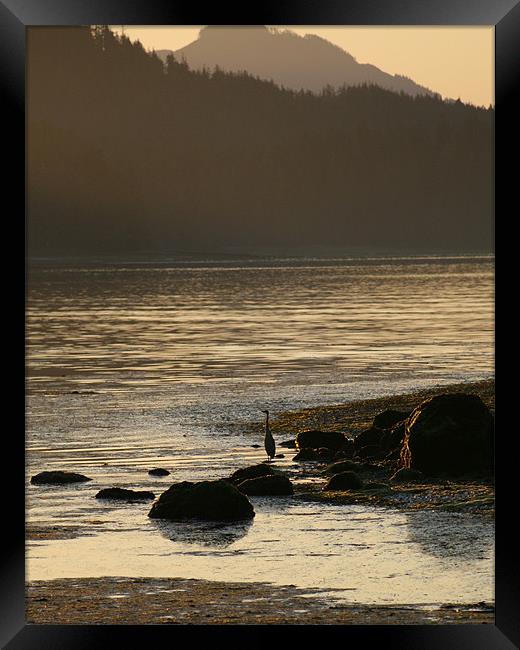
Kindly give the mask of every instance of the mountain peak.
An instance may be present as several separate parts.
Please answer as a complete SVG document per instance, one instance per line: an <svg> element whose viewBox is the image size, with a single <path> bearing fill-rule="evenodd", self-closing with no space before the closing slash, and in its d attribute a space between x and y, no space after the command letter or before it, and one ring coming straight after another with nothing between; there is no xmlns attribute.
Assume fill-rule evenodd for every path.
<svg viewBox="0 0 520 650"><path fill-rule="evenodd" d="M198 38L200 40L205 40L209 39L222 40L232 38L237 38L254 35L267 36L270 34L270 30L265 26L261 25L257 26L239 26L212 25L208 26L205 26L200 30Z"/></svg>
<svg viewBox="0 0 520 650"><path fill-rule="evenodd" d="M290 30L257 25L253 26L206 26L201 29L197 40L173 53L177 59L184 59L191 69L213 68L217 66L223 70L233 72L246 72L290 89L319 92L326 86L337 87L363 85L376 85L395 92L404 92L410 95L435 95L432 91L402 76L389 74L370 64L361 64L350 54L338 46L315 34L301 36ZM160 52L160 56L165 59L167 54Z"/></svg>

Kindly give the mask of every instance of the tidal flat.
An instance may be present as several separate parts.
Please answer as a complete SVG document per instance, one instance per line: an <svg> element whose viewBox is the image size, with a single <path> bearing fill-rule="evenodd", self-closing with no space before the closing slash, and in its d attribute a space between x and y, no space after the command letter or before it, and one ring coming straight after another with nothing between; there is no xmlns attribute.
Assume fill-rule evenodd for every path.
<svg viewBox="0 0 520 650"><path fill-rule="evenodd" d="M300 625L417 625L494 624L494 606L483 602L472 604L449 604L436 608L420 608L412 606L388 606L333 603L317 591L300 590L293 586L279 587L263 583L239 583L185 579L104 578L106 579L72 579L31 583L27 589L27 621L36 624L84 624L129 625L163 624L190 625L260 625L277 624Z"/></svg>

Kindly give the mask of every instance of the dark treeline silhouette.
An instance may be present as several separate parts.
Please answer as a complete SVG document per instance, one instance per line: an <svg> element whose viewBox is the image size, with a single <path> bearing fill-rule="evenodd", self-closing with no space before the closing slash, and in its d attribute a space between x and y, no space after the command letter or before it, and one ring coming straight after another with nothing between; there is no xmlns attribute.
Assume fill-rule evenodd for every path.
<svg viewBox="0 0 520 650"><path fill-rule="evenodd" d="M324 90L320 95L286 90L251 76L204 70L196 72L170 57L166 63L126 38L118 38L107 28L37 28L28 29L28 141L29 251L31 255L112 253L262 246L338 245L393 249L492 250L493 197L493 111L425 96L413 98L371 86Z"/></svg>

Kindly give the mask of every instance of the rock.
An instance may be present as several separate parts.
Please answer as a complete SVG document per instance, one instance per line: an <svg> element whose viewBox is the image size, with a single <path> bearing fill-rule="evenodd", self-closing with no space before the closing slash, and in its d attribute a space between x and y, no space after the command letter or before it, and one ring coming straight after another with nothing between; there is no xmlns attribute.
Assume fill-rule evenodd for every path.
<svg viewBox="0 0 520 650"><path fill-rule="evenodd" d="M397 449L400 451L405 433L406 421L401 421L393 427L384 431L380 441L380 445L384 452L388 453Z"/></svg>
<svg viewBox="0 0 520 650"><path fill-rule="evenodd" d="M353 471L346 471L333 475L325 485L324 490L355 490L363 488L364 484L361 478Z"/></svg>
<svg viewBox="0 0 520 650"><path fill-rule="evenodd" d="M392 428L398 423L408 418L411 412L404 412L390 409L382 412L375 416L373 423L373 427L381 429L387 429Z"/></svg>
<svg viewBox="0 0 520 650"><path fill-rule="evenodd" d="M296 439L297 448L301 450L309 448L315 449L322 448L326 448L335 451L342 450L345 446L345 441L346 439L343 433L339 432L325 432L314 430L309 430L298 433Z"/></svg>
<svg viewBox="0 0 520 650"><path fill-rule="evenodd" d="M390 481L394 483L407 483L420 482L424 480L424 474L417 470L405 468L402 468L398 470L391 476Z"/></svg>
<svg viewBox="0 0 520 650"><path fill-rule="evenodd" d="M171 474L168 470L161 468L155 468L150 470L149 470L148 474L154 476L166 476Z"/></svg>
<svg viewBox="0 0 520 650"><path fill-rule="evenodd" d="M293 439L289 440L283 441L278 445L281 447L292 449L296 448L296 441Z"/></svg>
<svg viewBox="0 0 520 650"><path fill-rule="evenodd" d="M161 494L158 500L153 504L148 516L152 518L161 518L173 520L190 519L199 519L217 521L236 521L253 518L255 514L253 507L245 495L240 492L235 486L223 480L214 481L188 482L175 483L168 490Z"/></svg>
<svg viewBox="0 0 520 650"><path fill-rule="evenodd" d="M474 472L493 472L493 415L478 396L461 393L439 395L426 400L416 407L407 421L399 462L401 467L416 469L430 475L444 474L454 476Z"/></svg>
<svg viewBox="0 0 520 650"><path fill-rule="evenodd" d="M251 447L254 448L259 448L262 446L258 444L252 444Z"/></svg>
<svg viewBox="0 0 520 650"><path fill-rule="evenodd" d="M91 481L92 479L78 473L63 471L43 471L31 477L31 484L65 484L83 482Z"/></svg>
<svg viewBox="0 0 520 650"><path fill-rule="evenodd" d="M330 449L324 448L315 449L309 448L300 450L293 458L293 461L319 461L323 462L330 461L333 457L333 453Z"/></svg>
<svg viewBox="0 0 520 650"><path fill-rule="evenodd" d="M274 474L274 471L271 466L264 463L259 464L236 470L229 478L229 481L234 484L237 484L245 480Z"/></svg>
<svg viewBox="0 0 520 650"><path fill-rule="evenodd" d="M345 460L341 461L335 462L329 465L323 470L322 474L327 475L331 475L338 474L342 472L347 471L359 470L360 464L355 462L351 460Z"/></svg>
<svg viewBox="0 0 520 650"><path fill-rule="evenodd" d="M276 453L275 458L280 458L280 459L285 457L285 455L280 453L278 454L277 455Z"/></svg>
<svg viewBox="0 0 520 650"><path fill-rule="evenodd" d="M155 494L149 491L136 491L129 489L114 487L110 488L106 488L99 491L96 495L96 499L101 499L120 500L130 502L147 500L151 500L155 499Z"/></svg>
<svg viewBox="0 0 520 650"><path fill-rule="evenodd" d="M357 450L356 457L366 459L377 459L381 457L383 453L381 446L373 444L371 445L367 445Z"/></svg>
<svg viewBox="0 0 520 650"><path fill-rule="evenodd" d="M246 480L240 483L237 487L242 493L253 496L258 496L262 495L271 496L292 495L294 491L291 481L285 476L281 474L275 474L268 476L264 476Z"/></svg>
<svg viewBox="0 0 520 650"><path fill-rule="evenodd" d="M354 439L354 448L356 452L360 449L369 445L372 446L378 446L381 444L381 440L384 434L383 430L375 427L371 427L371 428L361 432Z"/></svg>
<svg viewBox="0 0 520 650"><path fill-rule="evenodd" d="M335 458L352 458L355 450L354 444L353 440L345 437L344 446L341 450L338 450L335 454Z"/></svg>

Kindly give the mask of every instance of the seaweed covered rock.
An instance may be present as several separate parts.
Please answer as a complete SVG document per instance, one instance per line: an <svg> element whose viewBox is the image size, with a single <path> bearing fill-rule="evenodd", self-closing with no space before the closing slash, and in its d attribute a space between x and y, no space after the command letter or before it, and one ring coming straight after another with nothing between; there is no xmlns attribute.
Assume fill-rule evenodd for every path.
<svg viewBox="0 0 520 650"><path fill-rule="evenodd" d="M161 518L173 520L192 519L199 519L215 521L236 521L253 518L255 514L253 507L246 496L233 485L223 479L214 481L188 482L174 483L168 490L161 494L157 501L153 504L148 516L152 518Z"/></svg>
<svg viewBox="0 0 520 650"><path fill-rule="evenodd" d="M346 471L334 475L329 479L323 489L326 490L355 490L363 488L364 484L361 478L353 471Z"/></svg>
<svg viewBox="0 0 520 650"><path fill-rule="evenodd" d="M135 491L130 489L115 487L101 489L96 495L97 500L98 499L117 500L129 502L151 500L155 499L155 494L149 491Z"/></svg>
<svg viewBox="0 0 520 650"><path fill-rule="evenodd" d="M279 496L292 495L294 491L291 481L285 476L281 474L276 474L268 476L262 476L255 478L246 480L240 483L237 487L243 494L254 496Z"/></svg>
<svg viewBox="0 0 520 650"><path fill-rule="evenodd" d="M274 471L271 466L264 463L250 466L236 470L229 478L230 482L236 485L246 480L260 477L273 475Z"/></svg>
<svg viewBox="0 0 520 650"><path fill-rule="evenodd" d="M326 448L330 450L337 451L344 449L346 445L346 439L343 433L339 432L326 432L315 430L308 430L297 433L296 444L299 450L311 448L313 449Z"/></svg>
<svg viewBox="0 0 520 650"><path fill-rule="evenodd" d="M478 396L464 393L440 394L428 399L415 408L406 423L405 431L400 458L400 467L415 469L431 475L447 474L455 476L475 472L491 472L493 465L493 416L487 407Z"/></svg>
<svg viewBox="0 0 520 650"><path fill-rule="evenodd" d="M67 471L43 471L31 477L31 484L66 484L91 481L92 479L81 474Z"/></svg>

